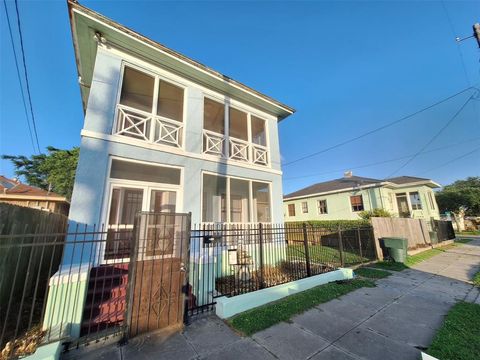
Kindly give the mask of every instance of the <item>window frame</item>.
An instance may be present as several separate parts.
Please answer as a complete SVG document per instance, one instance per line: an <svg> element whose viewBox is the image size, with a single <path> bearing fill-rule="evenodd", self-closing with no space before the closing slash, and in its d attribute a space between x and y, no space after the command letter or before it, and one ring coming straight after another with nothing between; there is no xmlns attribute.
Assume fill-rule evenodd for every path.
<svg viewBox="0 0 480 360"><path fill-rule="evenodd" d="M188 86L184 83L178 81L157 71L145 67L123 59L121 65L120 76L116 96L114 116L111 129L110 130L110 135L135 141L151 144L167 149L180 149L185 151L187 118L188 100ZM143 113L149 113L152 117L156 117L182 124L181 137L181 141L180 146L172 146L151 141L152 137L154 134L154 120L150 125L150 135L148 141L131 137L116 134L118 126L119 108L122 91L124 77L125 67L128 67L145 74L154 78L154 84L152 106L151 112L146 112L142 110L137 110ZM182 121L167 118L157 114L159 88L160 80L161 80L183 89L183 98Z"/></svg>
<svg viewBox="0 0 480 360"><path fill-rule="evenodd" d="M308 201L302 201L301 204L302 213L304 214L308 213Z"/></svg>
<svg viewBox="0 0 480 360"><path fill-rule="evenodd" d="M318 215L323 215L328 214L328 210L327 199L318 199L317 202L317 211ZM320 203L324 203L324 207L321 206ZM324 208L324 211L321 210Z"/></svg>
<svg viewBox="0 0 480 360"><path fill-rule="evenodd" d="M363 199L363 195L361 194L359 195L350 195L349 200L350 204L350 208L352 212L357 212L364 211L365 209L365 205ZM358 209L354 208L360 206L358 205L354 205L352 202L352 198L358 198L358 196L361 200L361 209Z"/></svg>
<svg viewBox="0 0 480 360"><path fill-rule="evenodd" d="M410 205L411 211L418 210L423 210L423 206L420 193L419 191L408 192L408 197ZM415 201L415 204L412 200L412 196L413 198L415 195L417 196L418 200Z"/></svg>
<svg viewBox="0 0 480 360"><path fill-rule="evenodd" d="M272 223L273 216L272 209L272 183L270 182L261 180L221 174L209 171L202 171L201 175L200 194L201 192L200 203L200 218L202 224L215 224L219 223L232 224L255 224L259 223L257 215L254 211L253 183L255 182L267 185L269 190L269 215L270 221L265 223ZM212 222L204 221L203 216L203 209L204 201L203 197L204 187L204 175L208 175L226 178L226 194L225 199L226 207L225 205L226 218L224 222ZM248 182L248 193L249 191L248 208L250 221L246 222L231 222L231 212L230 183L230 179L234 179L246 181Z"/></svg>
<svg viewBox="0 0 480 360"><path fill-rule="evenodd" d="M429 191L428 193L429 203L430 201L430 206L431 210L436 210L435 206L434 195L433 191Z"/></svg>
<svg viewBox="0 0 480 360"><path fill-rule="evenodd" d="M295 217L296 215L296 208L295 203L289 203L291 204L287 204L288 216L291 217Z"/></svg>

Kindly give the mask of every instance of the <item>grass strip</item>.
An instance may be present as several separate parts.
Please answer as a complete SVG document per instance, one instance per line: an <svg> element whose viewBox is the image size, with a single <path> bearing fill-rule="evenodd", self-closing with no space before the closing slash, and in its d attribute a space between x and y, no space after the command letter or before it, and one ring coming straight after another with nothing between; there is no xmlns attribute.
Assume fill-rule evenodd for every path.
<svg viewBox="0 0 480 360"><path fill-rule="evenodd" d="M454 234L459 235L480 235L480 230L476 230L478 231L467 231L457 232Z"/></svg>
<svg viewBox="0 0 480 360"><path fill-rule="evenodd" d="M444 323L437 333L430 347L428 348L427 353L439 359L446 360L475 360L480 358L480 305L463 302L459 302L451 308L446 317Z"/></svg>
<svg viewBox="0 0 480 360"><path fill-rule="evenodd" d="M455 239L455 243L463 244L471 242L474 239L470 238L458 238L460 239Z"/></svg>
<svg viewBox="0 0 480 360"><path fill-rule="evenodd" d="M286 297L282 299L242 313L235 316L228 321L231 326L238 331L246 335L250 335L270 327L275 324L280 322L289 320L292 316L303 312L319 304L324 303L360 288L365 287L375 287L375 283L371 280L361 279L352 279L354 280L339 281L326 284Z"/></svg>
<svg viewBox="0 0 480 360"><path fill-rule="evenodd" d="M479 271L474 275L473 279L473 283L476 287L480 287L480 271Z"/></svg>
<svg viewBox="0 0 480 360"><path fill-rule="evenodd" d="M405 263L398 263L391 261L384 261L378 262L371 267L373 267L387 270L396 271L401 271L411 267L412 266L431 258L444 252L450 249L460 246L466 242L460 241L455 241L457 242L442 247L430 249L411 256L408 255Z"/></svg>
<svg viewBox="0 0 480 360"><path fill-rule="evenodd" d="M354 271L356 275L357 275L364 278L376 279L380 279L385 278L391 275L391 273L387 271L377 269L365 268L359 268Z"/></svg>

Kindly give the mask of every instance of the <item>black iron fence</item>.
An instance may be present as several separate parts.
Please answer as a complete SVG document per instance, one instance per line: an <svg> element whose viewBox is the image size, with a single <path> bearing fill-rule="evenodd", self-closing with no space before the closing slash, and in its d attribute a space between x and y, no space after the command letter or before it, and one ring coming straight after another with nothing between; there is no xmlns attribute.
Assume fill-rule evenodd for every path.
<svg viewBox="0 0 480 360"><path fill-rule="evenodd" d="M36 345L60 340L77 344L113 334L131 335L182 322L183 314L190 316L213 309L217 297L238 295L331 271L340 267L363 263L375 259L375 248L372 228L332 229L309 225L191 225L187 214L167 214L139 213L133 227L70 227L70 232L59 233L0 235L0 265L3 270L0 283L9 282L8 291L1 296L0 311L0 352L7 344L11 356L21 355L15 352L24 342L32 345L20 354L27 354L35 350Z"/></svg>
<svg viewBox="0 0 480 360"><path fill-rule="evenodd" d="M437 220L432 220L432 224L433 232L434 230L437 234L437 238L438 242L441 242L455 239L455 234L452 223L451 221Z"/></svg>
<svg viewBox="0 0 480 360"><path fill-rule="evenodd" d="M222 296L234 296L335 270L341 267L359 264L376 259L375 245L372 226L353 228L327 228L304 223L290 225L284 224L278 225L266 224L244 225L202 225L194 226L191 232L189 288L188 295L188 313L192 315L211 310L215 303L215 298Z"/></svg>

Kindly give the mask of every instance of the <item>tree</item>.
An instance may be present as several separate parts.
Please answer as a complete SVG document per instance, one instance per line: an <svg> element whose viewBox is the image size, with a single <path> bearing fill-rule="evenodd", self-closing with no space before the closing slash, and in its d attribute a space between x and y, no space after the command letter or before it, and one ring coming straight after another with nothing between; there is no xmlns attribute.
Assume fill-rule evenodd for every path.
<svg viewBox="0 0 480 360"><path fill-rule="evenodd" d="M449 212L458 213L462 208L465 212L465 215L472 216L480 216L480 177L469 177L464 180L458 180L451 184L446 186L440 191L436 192L436 199L441 213L442 212Z"/></svg>
<svg viewBox="0 0 480 360"><path fill-rule="evenodd" d="M29 157L21 155L17 156L9 155L2 155L2 159L10 160L13 164L15 168L15 174L19 177L23 177L28 185L35 186L48 191L52 191L70 199L73 189L75 173L78 161L79 152L79 148L75 147L70 150L64 150L55 148L51 146L47 148L48 154L33 155Z"/></svg>

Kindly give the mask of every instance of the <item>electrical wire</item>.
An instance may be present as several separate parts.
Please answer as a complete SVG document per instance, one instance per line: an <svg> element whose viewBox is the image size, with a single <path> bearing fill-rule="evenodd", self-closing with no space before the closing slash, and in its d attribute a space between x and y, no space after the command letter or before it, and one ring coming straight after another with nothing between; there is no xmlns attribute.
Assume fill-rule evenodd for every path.
<svg viewBox="0 0 480 360"><path fill-rule="evenodd" d="M353 170L356 169L365 168L378 165L401 160L409 158L415 154L411 154L395 158L384 160L366 164L350 167L347 168ZM419 155L427 154L428 153L435 152L450 148L456 147L459 145L471 142L480 140L480 137L464 141L433 149L421 152ZM330 174L339 172L345 170L345 168L335 170L326 172L305 175L292 177L283 178L285 181L298 179L311 177Z"/></svg>
<svg viewBox="0 0 480 360"><path fill-rule="evenodd" d="M470 90L475 89L479 90L474 87L470 86L458 92L434 103L415 112L396 120L369 131L362 134L341 142L321 150L304 156L292 161L283 164L283 166L287 166L321 154L342 146L360 139L372 134L390 127L404 121L441 104L453 98Z"/></svg>
<svg viewBox="0 0 480 360"><path fill-rule="evenodd" d="M30 89L26 64L24 47L23 42L23 38L21 29L21 25L19 12L18 7L18 0L15 0L15 6L17 18L17 22L19 34L20 42L20 46L22 57L25 80L28 99L33 127L35 138L39 153L41 153L41 148L40 148L38 135L36 123L33 108Z"/></svg>
<svg viewBox="0 0 480 360"><path fill-rule="evenodd" d="M3 0L6 17L10 38L13 52L16 69L17 77L19 82L21 94L25 115L31 142L32 146L34 152L39 152L39 149L36 149L31 126L30 122L26 103L24 90L21 78L16 50L12 32L10 20L7 7L6 0Z"/></svg>
<svg viewBox="0 0 480 360"><path fill-rule="evenodd" d="M421 174L430 172L438 169L450 164L451 163L466 157L480 150L480 147L478 147L474 149L457 157L446 162L439 166L435 167L423 172Z"/></svg>
<svg viewBox="0 0 480 360"><path fill-rule="evenodd" d="M387 179L391 177L409 164L423 151L439 137L443 132L457 117L463 110L469 102L473 99L477 92L476 92L470 96L462 105L456 112L445 124L424 146L410 158L398 168L387 176Z"/></svg>

